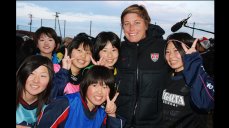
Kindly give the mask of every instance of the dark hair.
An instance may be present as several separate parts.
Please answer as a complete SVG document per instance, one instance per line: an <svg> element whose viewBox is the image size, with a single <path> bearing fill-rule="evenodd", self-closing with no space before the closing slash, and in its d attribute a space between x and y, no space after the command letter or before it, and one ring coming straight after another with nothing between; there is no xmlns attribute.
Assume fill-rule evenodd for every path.
<svg viewBox="0 0 229 128"><path fill-rule="evenodd" d="M96 36L94 46L93 53L93 57L97 62L100 59L99 52L105 47L108 42L109 41L112 45L113 46L117 48L119 52L120 50L120 40L119 38L115 33L111 32L103 32L105 31L101 32Z"/></svg>
<svg viewBox="0 0 229 128"><path fill-rule="evenodd" d="M124 20L124 16L127 14L131 13L135 13L143 19L144 19L146 26L147 24L147 29L151 21L151 19L145 7L142 5L132 4L134 5L132 5L128 7L122 12L121 17L121 23L123 26Z"/></svg>
<svg viewBox="0 0 229 128"><path fill-rule="evenodd" d="M34 41L37 47L38 41L39 39L42 34L44 34L48 36L49 37L54 39L56 45L54 49L54 52L58 44L60 44L60 40L58 36L57 35L57 34L53 28L47 27L42 27L44 26L40 27L39 30L38 28L34 34ZM39 49L37 49L38 51L39 53Z"/></svg>
<svg viewBox="0 0 229 128"><path fill-rule="evenodd" d="M90 68L91 69L86 70L85 74L82 81L81 80L80 87L80 92L82 96L84 99L85 101L86 97L86 94L89 86L92 84L96 83L100 81L105 83L105 84L109 86L110 90L109 98L113 98L115 94L115 79L112 71L108 68L104 66L96 65L95 65Z"/></svg>
<svg viewBox="0 0 229 128"><path fill-rule="evenodd" d="M67 48L68 50L68 55L71 56L72 50L75 49L79 48L80 45L83 44L83 48L86 49L88 46L89 48L89 49L92 53L93 46L92 37L88 35L85 33L79 33L78 35L73 38L72 43L69 44Z"/></svg>
<svg viewBox="0 0 229 128"><path fill-rule="evenodd" d="M174 33L168 36L167 39L167 44L165 46L164 54L165 56L166 49L168 45L168 42L172 42L181 55L182 59L185 54L185 52L181 44L182 43L183 43L189 47L191 47L193 42L195 41L195 37L194 39L190 34L183 32L177 32L179 33Z"/></svg>
<svg viewBox="0 0 229 128"><path fill-rule="evenodd" d="M47 88L42 92L39 94L38 95L38 104L37 113L36 111L37 116L38 116L42 109L43 105L48 103L49 97L48 99L51 89L52 81L54 73L53 64L50 59L44 56L38 55L34 55L27 57L22 63L16 73L16 110L17 108L19 103L19 99L20 99L22 95L24 90L25 90L26 81L31 73L40 66L44 66L47 67L50 79L49 80Z"/></svg>
<svg viewBox="0 0 229 128"><path fill-rule="evenodd" d="M16 71L17 71L19 67L26 57L30 56L35 54L36 48L36 46L32 39L27 39L29 40L23 41L25 42L21 44L21 47L16 49Z"/></svg>

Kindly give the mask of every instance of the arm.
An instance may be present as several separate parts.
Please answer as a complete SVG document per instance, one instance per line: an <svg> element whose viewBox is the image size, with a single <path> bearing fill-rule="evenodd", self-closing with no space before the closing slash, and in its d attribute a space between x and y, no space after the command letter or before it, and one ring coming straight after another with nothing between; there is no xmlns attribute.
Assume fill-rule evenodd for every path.
<svg viewBox="0 0 229 128"><path fill-rule="evenodd" d="M40 118L37 123L37 128L43 128L60 127L64 127L67 117L68 117L69 107L68 99L65 97L59 97L52 102L45 108L44 112L40 117Z"/></svg>
<svg viewBox="0 0 229 128"><path fill-rule="evenodd" d="M52 88L50 96L51 99L57 98L55 97L59 96L63 96L64 94L64 90L66 86L69 81L69 74L68 70L67 70L63 68L61 68L59 72L58 72L54 75Z"/></svg>
<svg viewBox="0 0 229 128"><path fill-rule="evenodd" d="M122 117L118 115L115 116L117 117L108 116L105 118L102 124L101 128L123 128L125 124L126 120Z"/></svg>
<svg viewBox="0 0 229 128"><path fill-rule="evenodd" d="M116 93L112 100L110 100L108 93L107 96L107 101L105 110L107 114L107 115L102 124L101 128L107 128L105 127L112 128L121 128L123 127L125 122L124 118L123 118L115 113L117 108L115 103L114 103L117 98L119 94L117 91Z"/></svg>
<svg viewBox="0 0 229 128"><path fill-rule="evenodd" d="M191 87L191 97L192 101L195 105L197 107L200 109L203 109L208 111L214 108L214 84L213 80L204 70L202 62L202 59L199 53L197 52L193 52L195 53L187 54L184 57L184 68L183 72L186 84L187 84L187 86Z"/></svg>

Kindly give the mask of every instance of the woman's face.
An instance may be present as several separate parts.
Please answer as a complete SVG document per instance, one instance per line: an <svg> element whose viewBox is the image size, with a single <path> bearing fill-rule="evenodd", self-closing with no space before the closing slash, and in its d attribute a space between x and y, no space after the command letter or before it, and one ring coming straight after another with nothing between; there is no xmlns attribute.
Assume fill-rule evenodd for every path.
<svg viewBox="0 0 229 128"><path fill-rule="evenodd" d="M143 19L135 13L130 13L126 14L123 18L123 27L124 33L127 39L131 42L136 43L145 38L146 36L147 25L145 24L144 19Z"/></svg>
<svg viewBox="0 0 229 128"><path fill-rule="evenodd" d="M106 101L107 95L109 95L110 91L110 90L109 86L104 83L103 81L99 81L99 82L89 85L87 91L86 96L87 104L90 110L91 110L96 106L100 105Z"/></svg>
<svg viewBox="0 0 229 128"><path fill-rule="evenodd" d="M26 81L25 88L25 93L26 97L36 97L36 95L37 95L44 91L48 85L50 78L47 67L43 66L40 66L32 72L28 77Z"/></svg>
<svg viewBox="0 0 229 128"><path fill-rule="evenodd" d="M172 42L168 42L168 44L166 50L166 55L165 55L167 63L168 63L171 68L175 70L175 72L178 72L183 70L184 68L182 58L179 52Z"/></svg>
<svg viewBox="0 0 229 128"><path fill-rule="evenodd" d="M75 68L81 69L89 65L91 61L90 57L92 54L89 47L86 47L84 50L83 44L83 42L77 49L73 49L71 54L71 58L74 58L74 60L72 60L72 66L77 67Z"/></svg>
<svg viewBox="0 0 229 128"><path fill-rule="evenodd" d="M100 58L103 58L104 63L106 67L113 67L116 62L117 62L119 54L118 49L116 47L112 46L111 42L108 42L106 45L99 53Z"/></svg>
<svg viewBox="0 0 229 128"><path fill-rule="evenodd" d="M41 34L40 38L38 40L37 48L38 47L40 51L40 54L45 56L48 55L52 55L52 53L55 48L56 44L55 45L55 40L53 38L49 37L45 34Z"/></svg>

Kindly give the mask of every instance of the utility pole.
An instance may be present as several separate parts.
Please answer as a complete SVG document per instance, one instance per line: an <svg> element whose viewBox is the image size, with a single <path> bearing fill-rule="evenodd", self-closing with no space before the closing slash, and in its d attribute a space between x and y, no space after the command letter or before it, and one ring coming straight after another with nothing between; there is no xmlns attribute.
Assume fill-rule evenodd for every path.
<svg viewBox="0 0 229 128"><path fill-rule="evenodd" d="M192 38L194 35L194 28L192 32ZM195 26L195 21L193 24L193 29Z"/></svg>
<svg viewBox="0 0 229 128"><path fill-rule="evenodd" d="M120 37L120 42L122 38L122 24L121 26Z"/></svg>
<svg viewBox="0 0 229 128"><path fill-rule="evenodd" d="M32 14L28 14L30 19L29 26L30 24L30 32L31 32L32 20Z"/></svg>
<svg viewBox="0 0 229 128"><path fill-rule="evenodd" d="M64 39L65 37L65 30L66 24L66 20L64 20Z"/></svg>
<svg viewBox="0 0 229 128"><path fill-rule="evenodd" d="M59 16L57 15L61 13L57 12L56 13L54 16L55 16L55 32L56 30L56 21L58 18Z"/></svg>
<svg viewBox="0 0 229 128"><path fill-rule="evenodd" d="M60 34L61 38L62 37L61 32L59 20L59 15L57 15L61 13L57 12L56 11L55 18L55 32L56 30L56 19L58 22Z"/></svg>
<svg viewBox="0 0 229 128"><path fill-rule="evenodd" d="M91 35L91 31L92 21L90 21L90 37Z"/></svg>

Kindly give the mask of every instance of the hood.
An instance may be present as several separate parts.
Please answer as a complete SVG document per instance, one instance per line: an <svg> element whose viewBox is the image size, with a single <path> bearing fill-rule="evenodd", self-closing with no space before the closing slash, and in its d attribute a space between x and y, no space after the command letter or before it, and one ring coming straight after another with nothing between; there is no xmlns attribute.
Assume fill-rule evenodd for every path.
<svg viewBox="0 0 229 128"><path fill-rule="evenodd" d="M165 33L165 32L160 26L152 24L150 24L148 30L147 31L147 35L153 35L153 37L160 37L164 35Z"/></svg>

